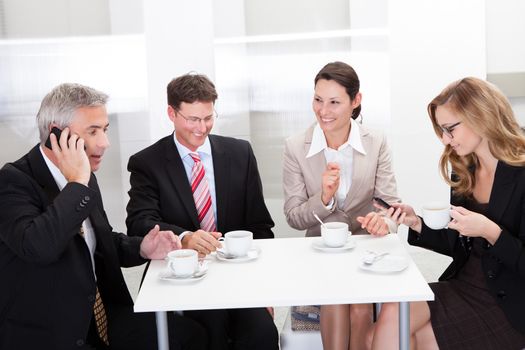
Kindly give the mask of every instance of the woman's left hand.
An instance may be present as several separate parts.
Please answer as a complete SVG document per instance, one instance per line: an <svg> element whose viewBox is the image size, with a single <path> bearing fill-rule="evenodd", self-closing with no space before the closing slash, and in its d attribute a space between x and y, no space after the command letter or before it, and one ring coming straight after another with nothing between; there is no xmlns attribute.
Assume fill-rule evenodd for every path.
<svg viewBox="0 0 525 350"><path fill-rule="evenodd" d="M461 235L471 237L480 237L484 238L492 244L498 239L502 229L495 223L485 216L481 214L471 211L459 206L452 206L450 213L452 219L448 225L448 228L458 231Z"/></svg>
<svg viewBox="0 0 525 350"><path fill-rule="evenodd" d="M362 216L357 217L357 221L360 223L362 228L367 230L370 234L378 236L383 236L389 233L389 228L383 216L376 212L369 212L366 216L362 217Z"/></svg>

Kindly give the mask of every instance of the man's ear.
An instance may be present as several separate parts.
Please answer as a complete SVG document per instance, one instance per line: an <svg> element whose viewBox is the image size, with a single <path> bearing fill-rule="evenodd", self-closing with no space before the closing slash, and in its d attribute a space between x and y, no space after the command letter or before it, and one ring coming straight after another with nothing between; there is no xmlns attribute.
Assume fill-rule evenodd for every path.
<svg viewBox="0 0 525 350"><path fill-rule="evenodd" d="M174 120L176 116L176 112L174 108L172 106L168 105L167 109L167 113L171 121L174 122Z"/></svg>

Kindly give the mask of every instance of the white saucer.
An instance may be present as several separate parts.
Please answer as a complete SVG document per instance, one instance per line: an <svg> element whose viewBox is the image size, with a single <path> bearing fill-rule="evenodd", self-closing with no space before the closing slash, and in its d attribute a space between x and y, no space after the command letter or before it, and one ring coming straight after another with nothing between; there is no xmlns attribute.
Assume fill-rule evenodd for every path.
<svg viewBox="0 0 525 350"><path fill-rule="evenodd" d="M177 283L190 283L195 282L201 280L206 276L208 269L208 265L206 261L199 265L199 270L192 275L187 277L179 277L174 275L172 271L167 268L159 272L159 278L162 280Z"/></svg>
<svg viewBox="0 0 525 350"><path fill-rule="evenodd" d="M350 237L352 236L349 236L346 243L343 246L339 247L330 247L326 245L325 244L322 237L317 237L313 240L312 245L313 248L320 251L325 252L333 253L337 252L341 252L352 249L356 246L355 240Z"/></svg>
<svg viewBox="0 0 525 350"><path fill-rule="evenodd" d="M217 250L216 255L217 259L223 261L237 263L245 262L257 259L260 254L260 248L258 247L253 247L248 251L247 255L240 257L233 257L228 255L222 251L221 250Z"/></svg>
<svg viewBox="0 0 525 350"><path fill-rule="evenodd" d="M364 270L379 273L392 273L399 272L407 268L409 264L409 260L405 256L395 255L390 255L390 254L371 264L366 264L362 261L359 263L359 267Z"/></svg>

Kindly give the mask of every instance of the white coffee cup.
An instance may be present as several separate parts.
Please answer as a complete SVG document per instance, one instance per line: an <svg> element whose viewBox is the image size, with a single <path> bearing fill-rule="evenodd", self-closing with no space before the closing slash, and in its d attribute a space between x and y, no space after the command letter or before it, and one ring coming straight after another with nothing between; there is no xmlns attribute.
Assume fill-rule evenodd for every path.
<svg viewBox="0 0 525 350"><path fill-rule="evenodd" d="M176 277L187 277L191 276L196 272L198 265L198 254L196 250L190 249L180 249L178 250L172 251L167 254L168 260L168 267Z"/></svg>
<svg viewBox="0 0 525 350"><path fill-rule="evenodd" d="M325 225L321 225L321 235L323 239L324 244L329 247L341 247L345 245L347 241L349 233L348 224L343 222L327 222L323 224Z"/></svg>
<svg viewBox="0 0 525 350"><path fill-rule="evenodd" d="M448 226L451 219L450 214L450 204L445 202L431 202L424 205L422 210L423 214L423 219L425 223L429 228L434 229L442 229Z"/></svg>
<svg viewBox="0 0 525 350"><path fill-rule="evenodd" d="M248 252L252 246L253 237L253 233L249 231L243 230L237 230L228 232L224 236L223 243L223 247L222 249L225 253L234 257L241 257L246 256Z"/></svg>

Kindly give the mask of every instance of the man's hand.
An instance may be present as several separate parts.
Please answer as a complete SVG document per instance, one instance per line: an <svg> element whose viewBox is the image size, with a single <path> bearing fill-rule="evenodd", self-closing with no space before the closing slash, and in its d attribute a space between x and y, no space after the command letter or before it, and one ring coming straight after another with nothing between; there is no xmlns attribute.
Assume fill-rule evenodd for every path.
<svg viewBox="0 0 525 350"><path fill-rule="evenodd" d="M70 131L67 127L63 129L59 140L57 140L55 134L51 133L50 135L50 139L52 150L57 162L57 166L68 182L77 182L87 186L91 175L91 169L88 157L84 149L84 140L74 133L68 138Z"/></svg>
<svg viewBox="0 0 525 350"><path fill-rule="evenodd" d="M168 252L181 248L181 243L179 237L171 231L160 231L159 225L155 225L155 227L151 230L148 233L144 238L140 246L140 254L143 258L148 259L157 260L165 258Z"/></svg>
<svg viewBox="0 0 525 350"><path fill-rule="evenodd" d="M203 257L218 249L222 247L221 243L217 240L223 235L219 232L208 232L201 230L199 230L194 232L186 234L183 239L182 244L183 248L188 249L194 249L199 253L199 257Z"/></svg>
<svg viewBox="0 0 525 350"><path fill-rule="evenodd" d="M339 164L332 162L328 162L326 168L327 169L323 172L322 179L322 192L321 199L324 205L328 205L330 201L334 196L338 189L340 180L340 168Z"/></svg>

